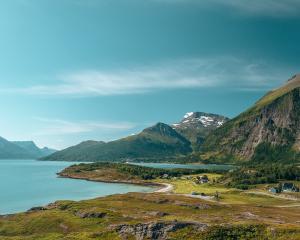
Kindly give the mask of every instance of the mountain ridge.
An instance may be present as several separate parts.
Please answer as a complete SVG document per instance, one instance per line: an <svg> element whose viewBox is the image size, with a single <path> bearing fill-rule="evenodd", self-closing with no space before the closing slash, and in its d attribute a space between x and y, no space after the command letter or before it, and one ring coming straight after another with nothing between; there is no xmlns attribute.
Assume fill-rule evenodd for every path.
<svg viewBox="0 0 300 240"><path fill-rule="evenodd" d="M178 155L185 155L191 152L190 142L168 125L163 123L157 123L155 125L145 129L138 134L130 136L106 143L104 142L87 141L55 153L41 160L53 160L58 161L62 160L69 161L125 161L134 159L155 158L163 158Z"/></svg>
<svg viewBox="0 0 300 240"><path fill-rule="evenodd" d="M205 141L201 150L202 157L209 159L218 159L222 162L227 161L230 159L237 162L244 161L257 161L261 162L272 161L299 161L300 141L300 76L296 75L284 84L284 85L269 92L259 100L250 108L222 126L210 134Z"/></svg>
<svg viewBox="0 0 300 240"><path fill-rule="evenodd" d="M51 154L55 152L56 152L56 150L48 148L49 147L40 148L32 141L11 141L11 143L13 143L24 149L26 151L34 158L38 158L46 156Z"/></svg>
<svg viewBox="0 0 300 240"><path fill-rule="evenodd" d="M26 158L30 158L30 154L22 148L15 144L9 141L2 137L0 137L0 159L9 159Z"/></svg>
<svg viewBox="0 0 300 240"><path fill-rule="evenodd" d="M6 139L2 137L0 137L0 159L35 159L51 154L57 150L50 149L45 147L46 148L38 148L33 141L9 141Z"/></svg>

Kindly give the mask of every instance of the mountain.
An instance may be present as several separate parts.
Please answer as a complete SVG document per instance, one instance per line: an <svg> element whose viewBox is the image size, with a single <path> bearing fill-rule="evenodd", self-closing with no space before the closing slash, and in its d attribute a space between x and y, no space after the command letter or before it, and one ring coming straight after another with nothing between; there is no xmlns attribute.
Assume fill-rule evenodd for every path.
<svg viewBox="0 0 300 240"><path fill-rule="evenodd" d="M300 142L300 75L295 75L282 86L269 92L263 97L252 107L214 131L207 137L201 149L202 152L201 157L205 159L210 159L214 161L227 162L231 159L231 161L239 162L243 161L268 162L274 161L289 162L299 162Z"/></svg>
<svg viewBox="0 0 300 240"><path fill-rule="evenodd" d="M151 127L144 129L141 133L114 141L108 142L107 143L103 142L89 141L81 143L80 144L55 153L41 160L53 160L76 161L114 161L139 159L141 160L147 158L162 158L172 156L179 156L187 154L192 151L190 142L184 137L167 124L162 123L158 123Z"/></svg>
<svg viewBox="0 0 300 240"><path fill-rule="evenodd" d="M14 141L10 143L12 143L20 147L26 151L32 158L37 158L44 157L48 155L52 154L57 151L56 150L52 149L46 147L42 148L37 147L35 143L32 141Z"/></svg>
<svg viewBox="0 0 300 240"><path fill-rule="evenodd" d="M50 155L43 158L41 159L43 160L58 161L96 161L96 160L98 153L98 149L102 147L100 146L105 144L105 142L99 141L94 141L88 140L90 141L85 141L79 144L54 153Z"/></svg>
<svg viewBox="0 0 300 240"><path fill-rule="evenodd" d="M12 141L12 142L7 140L2 137L0 137L0 159L35 159L46 156L55 152L56 150L51 149L47 148L46 147L41 149L36 146L34 142L30 141Z"/></svg>
<svg viewBox="0 0 300 240"><path fill-rule="evenodd" d="M1 137L0 138L0 159L8 159L27 158L31 158L31 155L26 150L19 146Z"/></svg>
<svg viewBox="0 0 300 240"><path fill-rule="evenodd" d="M58 151L55 149L50 148L46 147L42 147L44 148L40 148L40 150L42 154L42 156L47 156L52 154Z"/></svg>
<svg viewBox="0 0 300 240"><path fill-rule="evenodd" d="M204 141L208 134L221 126L229 120L229 118L220 115L208 113L200 112L188 112L184 117L181 122L172 125L173 128L191 142L194 150L198 150L201 145Z"/></svg>

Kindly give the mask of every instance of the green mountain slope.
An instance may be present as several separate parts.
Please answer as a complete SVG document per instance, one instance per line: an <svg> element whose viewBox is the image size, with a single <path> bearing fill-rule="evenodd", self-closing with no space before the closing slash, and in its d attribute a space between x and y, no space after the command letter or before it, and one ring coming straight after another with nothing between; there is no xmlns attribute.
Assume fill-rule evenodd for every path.
<svg viewBox="0 0 300 240"><path fill-rule="evenodd" d="M299 162L300 140L300 75L296 75L283 86L268 93L262 98L251 108L225 124L221 127L217 129L208 136L202 147L202 157L214 161L226 162L230 160L233 161L247 161L252 160L258 162L274 161Z"/></svg>
<svg viewBox="0 0 300 240"><path fill-rule="evenodd" d="M33 158L37 158L44 157L48 155L52 154L57 151L56 150L52 149L46 147L42 148L37 147L35 143L32 141L14 141L10 143L12 143L22 148Z"/></svg>
<svg viewBox="0 0 300 240"><path fill-rule="evenodd" d="M20 158L20 159L24 158L27 159L32 158L32 155L24 149L21 147L1 137L0 138L0 159L16 159Z"/></svg>
<svg viewBox="0 0 300 240"><path fill-rule="evenodd" d="M102 142L88 141L55 153L42 159L44 160L69 161L117 161L132 160L148 158L162 158L170 156L177 156L187 154L192 151L190 142L168 125L163 123L159 123L142 131L141 133L114 141L106 143Z"/></svg>
<svg viewBox="0 0 300 240"><path fill-rule="evenodd" d="M200 112L190 112L185 114L185 115L181 122L171 125L175 130L185 137L192 143L192 146L195 151L198 150L208 135L210 133L221 126L229 120L229 118L220 115L208 113Z"/></svg>

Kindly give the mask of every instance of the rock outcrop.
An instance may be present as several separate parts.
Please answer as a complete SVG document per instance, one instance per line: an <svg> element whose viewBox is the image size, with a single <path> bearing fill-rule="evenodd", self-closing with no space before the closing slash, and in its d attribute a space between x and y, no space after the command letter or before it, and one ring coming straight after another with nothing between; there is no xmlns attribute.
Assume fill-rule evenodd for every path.
<svg viewBox="0 0 300 240"><path fill-rule="evenodd" d="M102 218L106 216L108 214L104 212L79 212L81 211L77 212L76 211L75 215L81 218Z"/></svg>
<svg viewBox="0 0 300 240"><path fill-rule="evenodd" d="M162 240L167 239L168 233L176 231L187 227L191 227L196 230L201 231L207 228L206 224L195 222L189 222L174 221L170 222L160 222L142 223L134 225L129 225L125 224L119 225L115 225L111 226L111 230L117 231L122 239L126 239L131 236L135 237L136 240L152 239L153 240Z"/></svg>

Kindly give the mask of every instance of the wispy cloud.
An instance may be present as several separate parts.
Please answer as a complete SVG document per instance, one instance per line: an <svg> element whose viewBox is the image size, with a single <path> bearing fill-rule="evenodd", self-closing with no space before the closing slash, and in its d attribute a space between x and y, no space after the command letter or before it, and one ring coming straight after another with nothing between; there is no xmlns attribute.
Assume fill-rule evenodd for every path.
<svg viewBox="0 0 300 240"><path fill-rule="evenodd" d="M34 136L61 135L86 133L96 131L110 131L108 132L117 131L123 131L132 129L137 126L132 123L125 122L109 123L103 122L81 121L80 122L68 121L60 119L52 119L36 117L35 119L43 124L43 128L40 130L31 134Z"/></svg>
<svg viewBox="0 0 300 240"><path fill-rule="evenodd" d="M1 93L56 96L100 96L130 94L136 94L161 90L184 89L216 87L226 87L251 90L255 89L262 90L272 87L275 83L283 80L287 76L282 75L282 71L275 70L263 63L252 63L231 57L221 57L223 58L195 59L186 59L166 62L158 64L155 66L139 67L123 70L106 71L94 70L88 70L69 73L59 75L53 84L37 85L21 88L5 88L0 89Z"/></svg>
<svg viewBox="0 0 300 240"><path fill-rule="evenodd" d="M253 0L249 1L243 0L153 0L155 1L166 2L172 4L176 3L189 4L196 4L200 6L210 7L210 6L214 7L216 3L217 4L229 7L235 10L241 11L245 13L259 15L275 17L299 17L300 9L300 0Z"/></svg>
<svg viewBox="0 0 300 240"><path fill-rule="evenodd" d="M237 9L245 11L249 13L251 13L263 15L268 15L276 17L291 16L299 16L300 10L300 1L298 0L253 0L249 1L241 0L213 0L214 2L219 3L233 7Z"/></svg>

